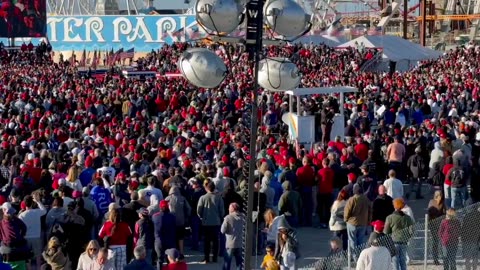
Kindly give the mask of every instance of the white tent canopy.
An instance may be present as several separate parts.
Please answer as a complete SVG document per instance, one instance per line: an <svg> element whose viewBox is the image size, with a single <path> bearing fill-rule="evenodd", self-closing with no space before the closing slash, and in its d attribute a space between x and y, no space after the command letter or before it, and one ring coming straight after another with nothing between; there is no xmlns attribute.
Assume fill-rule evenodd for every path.
<svg viewBox="0 0 480 270"><path fill-rule="evenodd" d="M383 53L382 57L387 60L398 62L403 60L410 61L420 61L424 60L435 59L443 55L442 52L426 48L420 45L396 36L382 35L384 36L362 36L338 46L336 48L343 48L363 46L366 48L376 48L381 49Z"/></svg>
<svg viewBox="0 0 480 270"><path fill-rule="evenodd" d="M303 36L293 42L293 43L297 43L308 44L312 43L316 45L324 44L329 47L336 47L341 44L347 41L347 39L343 37L332 36L326 35L309 35L307 36Z"/></svg>

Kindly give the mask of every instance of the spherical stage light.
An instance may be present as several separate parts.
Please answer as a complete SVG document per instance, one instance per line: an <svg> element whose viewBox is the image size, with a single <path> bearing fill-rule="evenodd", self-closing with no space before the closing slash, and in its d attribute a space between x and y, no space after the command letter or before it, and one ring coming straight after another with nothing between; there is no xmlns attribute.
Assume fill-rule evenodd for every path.
<svg viewBox="0 0 480 270"><path fill-rule="evenodd" d="M185 51L178 61L178 66L183 76L192 84L198 87L209 88L214 88L220 85L227 75L227 69L225 64L222 59L213 52L205 48L192 48Z"/></svg>
<svg viewBox="0 0 480 270"><path fill-rule="evenodd" d="M295 37L303 33L307 28L310 18L310 16L306 14L303 8L296 2L292 0L269 0L265 5L264 10L264 14L267 25L275 32L286 37Z"/></svg>
<svg viewBox="0 0 480 270"><path fill-rule="evenodd" d="M240 23L245 4L240 0L198 0L196 3L196 20L207 29L212 32L229 34L230 33L237 28Z"/></svg>
<svg viewBox="0 0 480 270"><path fill-rule="evenodd" d="M296 65L286 58L281 58L277 57L275 58L268 58L264 59L259 62L259 67L258 82L260 86L268 90L273 91L281 91L292 90L298 87L299 83L300 85L301 76L298 69Z"/></svg>

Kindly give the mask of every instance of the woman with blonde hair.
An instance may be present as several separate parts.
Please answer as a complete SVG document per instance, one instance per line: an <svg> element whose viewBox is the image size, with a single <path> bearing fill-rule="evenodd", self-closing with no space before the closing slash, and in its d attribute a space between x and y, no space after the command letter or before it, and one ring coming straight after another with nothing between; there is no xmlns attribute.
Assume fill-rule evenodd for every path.
<svg viewBox="0 0 480 270"><path fill-rule="evenodd" d="M81 172L81 168L74 162L72 166L69 168L66 179L67 181L67 186L68 186L73 190L82 191L82 185L79 179L78 179Z"/></svg>
<svg viewBox="0 0 480 270"><path fill-rule="evenodd" d="M85 251L85 252L80 255L78 263L77 270L87 270L91 269L93 265L98 254L100 248L99 243L95 240L91 240L87 245Z"/></svg>
<svg viewBox="0 0 480 270"><path fill-rule="evenodd" d="M331 208L331 215L329 221L329 228L332 233L334 237L338 237L342 240L342 244L343 250L347 250L348 244L347 224L344 220L344 211L348 198L348 194L346 190L342 189L338 194L337 198L334 202Z"/></svg>
<svg viewBox="0 0 480 270"><path fill-rule="evenodd" d="M446 212L443 194L441 190L437 190L434 194L433 199L431 199L428 205L427 212L428 210L428 223L430 231L432 235L432 253L435 265L441 265L438 258L439 240L438 234L440 226L440 219Z"/></svg>
<svg viewBox="0 0 480 270"><path fill-rule="evenodd" d="M278 227L278 222L280 219L280 217L276 215L275 211L269 208L264 212L265 228L263 231L266 235L266 245L271 244L274 246L277 239Z"/></svg>
<svg viewBox="0 0 480 270"><path fill-rule="evenodd" d="M441 222L439 232L439 237L441 241L443 253L443 261L445 270L456 270L456 258L459 242L461 227L461 223L456 217L456 213L455 209L451 208L446 211L446 218Z"/></svg>
<svg viewBox="0 0 480 270"><path fill-rule="evenodd" d="M51 268L53 270L68 270L72 269L70 261L63 249L62 243L60 241L57 237L52 237L49 241L46 250L41 254L46 262ZM47 267L42 266L42 269L45 269Z"/></svg>

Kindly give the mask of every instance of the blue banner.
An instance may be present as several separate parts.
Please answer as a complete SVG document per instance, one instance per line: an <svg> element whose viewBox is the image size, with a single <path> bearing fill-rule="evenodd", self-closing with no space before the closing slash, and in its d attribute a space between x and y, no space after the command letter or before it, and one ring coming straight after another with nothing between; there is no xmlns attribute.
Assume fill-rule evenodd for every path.
<svg viewBox="0 0 480 270"><path fill-rule="evenodd" d="M121 48L128 49L134 47L136 52L147 52L158 49L163 44L170 44L174 42L182 42L195 40L203 37L203 31L198 26L194 15L139 15L137 16L49 16L47 19L47 31L49 40L52 46L55 51L64 51L73 50L78 51L86 49L87 51L102 50L117 50Z"/></svg>

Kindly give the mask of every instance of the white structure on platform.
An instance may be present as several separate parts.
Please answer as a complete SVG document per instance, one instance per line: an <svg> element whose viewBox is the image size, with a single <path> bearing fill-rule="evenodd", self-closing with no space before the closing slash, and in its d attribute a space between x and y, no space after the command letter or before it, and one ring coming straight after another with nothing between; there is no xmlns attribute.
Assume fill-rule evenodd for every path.
<svg viewBox="0 0 480 270"><path fill-rule="evenodd" d="M338 46L336 48L345 48L352 47L357 48L361 47L366 48L376 48L382 50L382 59L396 62L401 61L409 61L413 62L431 59L436 59L443 55L443 52L438 51L427 48L420 45L396 36L385 35L381 36L362 36Z"/></svg>
<svg viewBox="0 0 480 270"><path fill-rule="evenodd" d="M310 35L308 36L304 36L294 41L294 43L311 44L317 45L322 44L324 44L329 47L336 47L342 44L347 42L347 38L340 36L319 35Z"/></svg>
<svg viewBox="0 0 480 270"><path fill-rule="evenodd" d="M336 136L344 137L345 118L344 115L344 101L345 103L344 93L358 92L358 88L346 86L344 87L330 87L308 88L300 88L286 92L289 96L289 112L284 114L282 117L282 121L289 126L289 136L291 140L297 140L298 143L310 146L315 142L315 117L312 115L305 115L301 109L301 97L319 94L340 94L339 101L340 113L335 116L334 123L330 137L333 138ZM297 107L294 113L293 99L296 98Z"/></svg>

